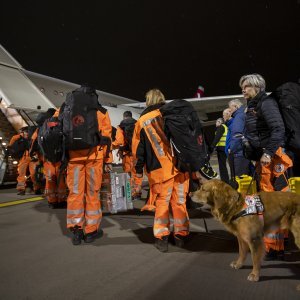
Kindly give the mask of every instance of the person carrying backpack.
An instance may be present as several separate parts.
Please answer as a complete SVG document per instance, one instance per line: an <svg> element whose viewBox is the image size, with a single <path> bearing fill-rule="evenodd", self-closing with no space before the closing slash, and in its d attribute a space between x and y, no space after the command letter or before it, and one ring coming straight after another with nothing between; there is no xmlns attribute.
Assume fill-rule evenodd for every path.
<svg viewBox="0 0 300 300"><path fill-rule="evenodd" d="M132 138L136 121L136 120L132 118L132 111L125 111L123 114L123 119L118 127L117 127L115 139L112 144L114 149L119 149L118 154L122 161L123 171L130 174L131 179L132 197L134 199L138 199L142 196L140 190L141 190L142 178L138 178L134 176L135 170L133 162L132 149L131 151L132 145Z"/></svg>
<svg viewBox="0 0 300 300"><path fill-rule="evenodd" d="M46 197L49 207L53 209L62 208L67 208L66 198L65 169L61 170L62 148L62 129L58 128L54 129L54 127L59 127L58 117L59 115L60 109L49 109L46 113L36 120L39 127L38 136L38 140L41 151L43 154L43 171L45 179L45 188L44 193ZM59 136L56 138L57 132Z"/></svg>
<svg viewBox="0 0 300 300"><path fill-rule="evenodd" d="M178 170L174 164L169 142L163 130L163 121L160 109L165 105L165 98L161 91L157 89L152 89L147 92L146 97L146 108L136 123L132 141L132 151L135 163L136 177L143 178L143 172L145 172L149 180L150 192L149 200L142 210L155 210L155 214L153 230L155 241L155 246L160 252L168 252L168 239L171 234L170 229L170 212L172 212L174 221L174 234L169 238L174 238L175 245L182 247L189 234L189 220L186 205L186 198L189 186L189 178L188 174Z"/></svg>
<svg viewBox="0 0 300 300"><path fill-rule="evenodd" d="M106 109L101 106L98 101L98 96L93 88L87 86L83 86L68 94L65 102L60 112L59 119L62 123L62 128L64 136L64 144L68 155L67 176L67 185L69 190L69 194L67 200L67 228L71 230L72 234L72 241L73 245L79 245L83 239L87 243L92 242L103 235L103 231L99 228L102 217L102 213L99 198L99 192L101 185L103 168L107 172L112 170L112 156L110 150L111 135L112 129L109 115Z"/></svg>
<svg viewBox="0 0 300 300"><path fill-rule="evenodd" d="M268 96L265 91L266 84L264 78L258 74L249 74L241 77L239 83L244 97L247 101L245 124L245 137L248 144L244 144L252 148L252 157L247 150L248 158L256 161L256 172L259 177L259 184L260 190L269 192L276 191L287 191L289 188L286 172L293 164L291 159L285 152L285 129L284 124L277 102L272 96ZM265 260L283 259L284 255L284 232L281 230L275 230L265 235L264 239L266 251Z"/></svg>
<svg viewBox="0 0 300 300"><path fill-rule="evenodd" d="M28 148L29 143L28 136L28 126L25 126L20 129L18 134L14 135L11 139L8 146L8 150L9 154L13 157L17 159L19 159L19 161L17 169L18 174L17 181L17 195L25 195L26 183L26 174L31 160L29 155Z"/></svg>

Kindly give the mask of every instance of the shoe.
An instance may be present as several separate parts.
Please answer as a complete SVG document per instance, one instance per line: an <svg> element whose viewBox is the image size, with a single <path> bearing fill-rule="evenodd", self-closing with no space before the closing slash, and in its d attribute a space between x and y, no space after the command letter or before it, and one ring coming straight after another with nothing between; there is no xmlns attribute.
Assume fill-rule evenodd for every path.
<svg viewBox="0 0 300 300"><path fill-rule="evenodd" d="M43 194L41 190L39 189L37 191L36 189L34 193L36 194L34 195L42 195Z"/></svg>
<svg viewBox="0 0 300 300"><path fill-rule="evenodd" d="M161 238L155 238L155 247L161 252L168 252L168 236L164 236L160 239Z"/></svg>
<svg viewBox="0 0 300 300"><path fill-rule="evenodd" d="M264 260L267 261L272 261L277 260L277 257L278 251L272 249L272 248L267 252L265 253Z"/></svg>
<svg viewBox="0 0 300 300"><path fill-rule="evenodd" d="M188 239L188 235L186 236L178 235L174 235L174 240L175 246L180 247L178 248L183 248L186 243L187 243Z"/></svg>
<svg viewBox="0 0 300 300"><path fill-rule="evenodd" d="M93 231L95 232L88 233L84 235L84 241L85 243L89 243L94 242L94 240L102 237L103 235L103 231L104 230L100 229L97 231Z"/></svg>
<svg viewBox="0 0 300 300"><path fill-rule="evenodd" d="M21 190L17 192L17 195L25 195L25 190Z"/></svg>
<svg viewBox="0 0 300 300"><path fill-rule="evenodd" d="M80 227L76 226L70 229L73 234L72 239L72 243L73 245L77 245L81 244L82 239L83 241L84 236L83 231Z"/></svg>
<svg viewBox="0 0 300 300"><path fill-rule="evenodd" d="M59 203L58 202L54 202L50 203L48 201L48 204L49 208L54 209L60 208L59 207Z"/></svg>
<svg viewBox="0 0 300 300"><path fill-rule="evenodd" d="M58 208L67 208L67 202L65 201L61 201L63 202L58 202Z"/></svg>
<svg viewBox="0 0 300 300"><path fill-rule="evenodd" d="M284 255L284 250L281 250L277 252L277 260L284 261L285 260Z"/></svg>

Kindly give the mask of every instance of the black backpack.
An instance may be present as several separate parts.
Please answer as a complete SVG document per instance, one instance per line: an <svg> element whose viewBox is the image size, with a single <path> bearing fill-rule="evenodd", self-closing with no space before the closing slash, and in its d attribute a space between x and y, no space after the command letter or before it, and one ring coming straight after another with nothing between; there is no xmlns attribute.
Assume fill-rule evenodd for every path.
<svg viewBox="0 0 300 300"><path fill-rule="evenodd" d="M65 140L65 145L67 150L75 150L88 149L98 145L100 140L98 129L97 111L101 106L98 101L98 96L93 88L87 87L81 87L68 94L65 103L62 113L63 133Z"/></svg>
<svg viewBox="0 0 300 300"><path fill-rule="evenodd" d="M162 114L164 122L164 131L170 143L174 155L177 159L176 164L177 169L183 172L190 172L199 171L204 166L207 161L208 156L207 149L205 145L204 137L202 127L196 111L194 109L190 102L183 100L173 100L173 101L161 107L160 110Z"/></svg>
<svg viewBox="0 0 300 300"><path fill-rule="evenodd" d="M132 144L132 139L135 126L136 120L132 118L127 118L122 121L119 126L123 130L124 134L125 141L125 145L123 148L124 152L125 151L131 152Z"/></svg>
<svg viewBox="0 0 300 300"><path fill-rule="evenodd" d="M25 150L29 150L29 140L24 138L25 137L20 136L20 138L15 141L12 145L8 146L8 152L11 157L15 159L21 159L24 154Z"/></svg>
<svg viewBox="0 0 300 300"><path fill-rule="evenodd" d="M44 121L42 128L41 126L38 133L38 144L44 157L51 162L54 163L61 161L63 157L63 138L62 127L61 123L57 117L52 117Z"/></svg>
<svg viewBox="0 0 300 300"><path fill-rule="evenodd" d="M293 82L287 82L282 85L275 90L271 95L277 100L285 126L286 136L286 148L298 153L300 153L300 84Z"/></svg>

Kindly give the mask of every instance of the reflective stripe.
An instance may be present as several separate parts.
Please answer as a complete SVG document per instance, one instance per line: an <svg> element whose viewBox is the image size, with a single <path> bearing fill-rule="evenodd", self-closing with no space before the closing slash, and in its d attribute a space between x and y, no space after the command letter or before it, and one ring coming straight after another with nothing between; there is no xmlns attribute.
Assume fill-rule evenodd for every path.
<svg viewBox="0 0 300 300"><path fill-rule="evenodd" d="M79 167L76 167L74 170L74 180L73 193L78 194L79 192Z"/></svg>
<svg viewBox="0 0 300 300"><path fill-rule="evenodd" d="M80 214L84 212L84 209L79 209L75 210L67 209L67 215L76 215Z"/></svg>
<svg viewBox="0 0 300 300"><path fill-rule="evenodd" d="M179 184L178 187L178 203L180 204L184 204L185 202L184 186L183 184Z"/></svg>
<svg viewBox="0 0 300 300"><path fill-rule="evenodd" d="M51 181L51 170L49 169L47 173L47 177L48 181Z"/></svg>
<svg viewBox="0 0 300 300"><path fill-rule="evenodd" d="M89 225L95 225L100 223L101 222L101 218L96 218L98 219L86 219L86 224Z"/></svg>
<svg viewBox="0 0 300 300"><path fill-rule="evenodd" d="M170 201L171 196L172 192L172 188L170 188L169 187L168 192L166 199L166 202L169 203Z"/></svg>
<svg viewBox="0 0 300 300"><path fill-rule="evenodd" d="M164 225L169 223L169 220L167 219L156 218L154 219L154 223L155 225L159 225L163 224Z"/></svg>
<svg viewBox="0 0 300 300"><path fill-rule="evenodd" d="M155 236L157 236L157 235L165 232L169 232L168 228L163 228L155 229L154 227L153 231Z"/></svg>
<svg viewBox="0 0 300 300"><path fill-rule="evenodd" d="M95 181L95 170L96 169L92 168L90 170L90 193L92 197L94 195Z"/></svg>
<svg viewBox="0 0 300 300"><path fill-rule="evenodd" d="M186 218L182 219L174 219L174 225L178 225L176 224L180 225L183 225L187 223L188 221L188 219Z"/></svg>
<svg viewBox="0 0 300 300"><path fill-rule="evenodd" d="M153 142L156 149L159 155L160 156L164 156L164 152L159 143L157 139L152 130L152 128L148 127L146 127L146 129L148 132L150 137Z"/></svg>
<svg viewBox="0 0 300 300"><path fill-rule="evenodd" d="M228 130L228 127L224 124L220 125L224 127L224 129L225 129L223 134L219 141L216 145L217 146L224 146L225 148L226 142L226 138Z"/></svg>
<svg viewBox="0 0 300 300"><path fill-rule="evenodd" d="M78 218L67 218L67 224L70 224L75 225L80 223L83 222L84 218L82 217Z"/></svg>
<svg viewBox="0 0 300 300"><path fill-rule="evenodd" d="M265 238L276 240L280 240L284 239L284 234L282 233L267 233L269 234L265 234Z"/></svg>
<svg viewBox="0 0 300 300"><path fill-rule="evenodd" d="M101 210L101 209L97 210L86 210L85 214L88 216L91 216L100 215L102 211Z"/></svg>

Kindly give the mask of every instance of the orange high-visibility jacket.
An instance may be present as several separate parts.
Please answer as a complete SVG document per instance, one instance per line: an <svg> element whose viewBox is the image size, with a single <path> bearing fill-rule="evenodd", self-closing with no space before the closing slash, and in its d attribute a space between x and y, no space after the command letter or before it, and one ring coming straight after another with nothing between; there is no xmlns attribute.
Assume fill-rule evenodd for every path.
<svg viewBox="0 0 300 300"><path fill-rule="evenodd" d="M175 168L168 141L162 129L162 116L159 109L162 105L154 105L147 108L136 123L132 141L132 151L135 162L135 169L137 174L142 174L144 168L147 175L150 185L167 181L175 176L180 172Z"/></svg>
<svg viewBox="0 0 300 300"><path fill-rule="evenodd" d="M75 150L70 150L69 153L69 162L73 162L87 160L92 160L96 159L97 160L104 159L105 164L106 163L111 163L112 161L112 155L110 151L109 157L106 157L106 152L107 146L98 146L91 149ZM98 124L98 128L101 133L102 136L109 137L111 140L111 136L112 128L111 123L109 115L107 111L104 113L98 110L97 112Z"/></svg>
<svg viewBox="0 0 300 300"><path fill-rule="evenodd" d="M114 149L116 149L125 145L125 139L123 130L118 126L116 131L116 135L115 140L112 144Z"/></svg>

